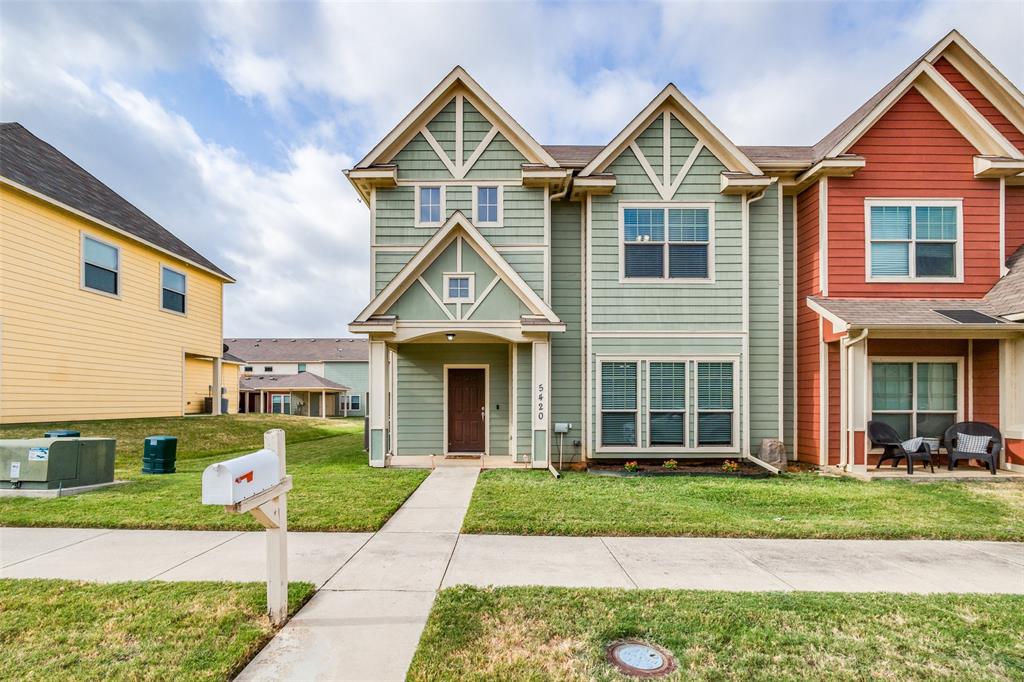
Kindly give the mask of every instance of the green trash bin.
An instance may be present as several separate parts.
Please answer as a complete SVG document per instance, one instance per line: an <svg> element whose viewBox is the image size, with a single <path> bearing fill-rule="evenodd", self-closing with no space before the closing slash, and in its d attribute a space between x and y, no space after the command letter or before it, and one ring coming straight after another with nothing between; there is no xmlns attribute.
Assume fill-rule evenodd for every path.
<svg viewBox="0 0 1024 682"><path fill-rule="evenodd" d="M80 431L74 430L67 430L62 429L58 430L52 430L44 433L44 437L49 438L57 438L80 437Z"/></svg>
<svg viewBox="0 0 1024 682"><path fill-rule="evenodd" d="M165 436L150 436L145 439L142 472L149 474L162 474L175 473L177 437Z"/></svg>

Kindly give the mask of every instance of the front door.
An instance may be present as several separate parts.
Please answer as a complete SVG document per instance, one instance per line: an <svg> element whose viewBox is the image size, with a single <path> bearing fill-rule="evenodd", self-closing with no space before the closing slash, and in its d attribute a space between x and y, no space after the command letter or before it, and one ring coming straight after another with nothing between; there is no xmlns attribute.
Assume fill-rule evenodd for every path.
<svg viewBox="0 0 1024 682"><path fill-rule="evenodd" d="M448 370L448 452L466 452L483 453L485 448L485 415L486 405L485 386L486 382L484 369L452 368Z"/></svg>

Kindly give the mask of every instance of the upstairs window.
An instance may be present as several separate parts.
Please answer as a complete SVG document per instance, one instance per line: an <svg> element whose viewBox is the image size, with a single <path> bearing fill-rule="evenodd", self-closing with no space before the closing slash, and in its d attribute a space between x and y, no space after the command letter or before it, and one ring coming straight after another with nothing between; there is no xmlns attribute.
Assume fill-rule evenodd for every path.
<svg viewBox="0 0 1024 682"><path fill-rule="evenodd" d="M473 214L478 225L500 226L502 222L502 188L498 186L479 186L474 189L474 201Z"/></svg>
<svg viewBox="0 0 1024 682"><path fill-rule="evenodd" d="M161 308L166 311L185 314L186 294L186 275L165 266L161 270Z"/></svg>
<svg viewBox="0 0 1024 682"><path fill-rule="evenodd" d="M416 226L437 226L441 225L444 212L444 194L443 187L437 186L417 186L415 195L416 199Z"/></svg>
<svg viewBox="0 0 1024 682"><path fill-rule="evenodd" d="M305 372L307 371L307 367L306 363L298 363L297 366L297 372L302 373L300 372Z"/></svg>
<svg viewBox="0 0 1024 682"><path fill-rule="evenodd" d="M868 267L869 281L945 280L962 281L962 243L960 237L962 233L962 202L958 200L875 200L867 202L867 213L869 241Z"/></svg>
<svg viewBox="0 0 1024 682"><path fill-rule="evenodd" d="M115 296L119 295L119 248L88 236L83 235L82 242L82 287Z"/></svg>
<svg viewBox="0 0 1024 682"><path fill-rule="evenodd" d="M253 367L251 366L245 366L243 371L247 373L252 373L253 371Z"/></svg>
<svg viewBox="0 0 1024 682"><path fill-rule="evenodd" d="M267 373L272 373L273 371L273 366L264 366L264 372Z"/></svg>
<svg viewBox="0 0 1024 682"><path fill-rule="evenodd" d="M475 277L473 273L444 273L444 303L473 303L475 299L474 283Z"/></svg>
<svg viewBox="0 0 1024 682"><path fill-rule="evenodd" d="M649 206L624 206L621 213L623 246L621 274L623 279L650 280L663 280L710 281L712 276L712 212L710 206Z"/></svg>

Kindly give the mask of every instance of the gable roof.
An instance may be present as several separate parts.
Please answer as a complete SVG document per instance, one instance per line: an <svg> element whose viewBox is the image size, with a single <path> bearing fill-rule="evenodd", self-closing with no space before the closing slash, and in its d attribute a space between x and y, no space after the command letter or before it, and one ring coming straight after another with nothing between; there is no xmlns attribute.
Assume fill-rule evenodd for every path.
<svg viewBox="0 0 1024 682"><path fill-rule="evenodd" d="M976 121L981 130L960 132L977 146L976 136L989 137L999 152L980 151L991 154L1022 158L1020 150L1016 150L995 127L976 111L973 106L931 65L951 49L957 50L976 66L986 72L1014 99L1024 106L1024 96L957 31L953 30L907 67L813 146L813 162L846 152L872 123L883 114L911 88L917 86L931 103L942 111L942 102L960 108ZM932 93L922 89L931 83Z"/></svg>
<svg viewBox="0 0 1024 682"><path fill-rule="evenodd" d="M541 316L549 323L557 324L561 321L551 308L522 278L515 270L478 231L461 211L455 211L447 221L420 249L365 308L356 316L355 323L367 322L371 317L383 315L417 278L458 236L462 236L484 259L497 275L535 315Z"/></svg>
<svg viewBox="0 0 1024 682"><path fill-rule="evenodd" d="M349 362L368 361L368 343L366 339L356 338L224 338L224 344L228 352L235 357L247 363L276 362Z"/></svg>
<svg viewBox="0 0 1024 682"><path fill-rule="evenodd" d="M73 212L142 243L175 256L228 282L234 282L233 278L51 145L37 137L17 122L0 123L0 175L5 183Z"/></svg>
<svg viewBox="0 0 1024 682"><path fill-rule="evenodd" d="M345 391L350 391L348 387L315 374L308 372L301 372L294 374L254 374L244 375L239 378L239 390L268 390L281 389L298 390L311 389Z"/></svg>
<svg viewBox="0 0 1024 682"><path fill-rule="evenodd" d="M602 172L628 146L632 140L650 125L663 107L667 107L699 141L709 148L729 171L761 175L761 170L698 109L682 93L674 84L670 83L640 112L580 171L579 176L584 177Z"/></svg>
<svg viewBox="0 0 1024 682"><path fill-rule="evenodd" d="M398 151L449 102L456 92L463 90L469 93L480 106L485 117L497 119L509 141L522 152L529 161L551 167L558 167L557 163L545 149L474 80L461 66L457 66L420 101L418 105L395 126L354 168L361 169L390 162Z"/></svg>
<svg viewBox="0 0 1024 682"><path fill-rule="evenodd" d="M1024 245L1021 245L1010 257L1007 261L1008 271L992 288L986 295L985 299L996 311L999 315L1016 318L1024 315Z"/></svg>

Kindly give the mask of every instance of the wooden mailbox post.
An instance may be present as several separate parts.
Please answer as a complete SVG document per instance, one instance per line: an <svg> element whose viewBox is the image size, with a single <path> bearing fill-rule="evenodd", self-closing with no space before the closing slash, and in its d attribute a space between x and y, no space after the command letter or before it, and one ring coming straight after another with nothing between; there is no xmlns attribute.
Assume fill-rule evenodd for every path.
<svg viewBox="0 0 1024 682"><path fill-rule="evenodd" d="M272 429L264 433L264 448L257 452L210 466L204 471L202 481L202 500L204 504L221 504L228 513L250 513L267 530L267 598L270 620L276 625L283 623L288 612L287 545L287 493L292 487L292 477L286 474L286 453L285 432L280 429Z"/></svg>

